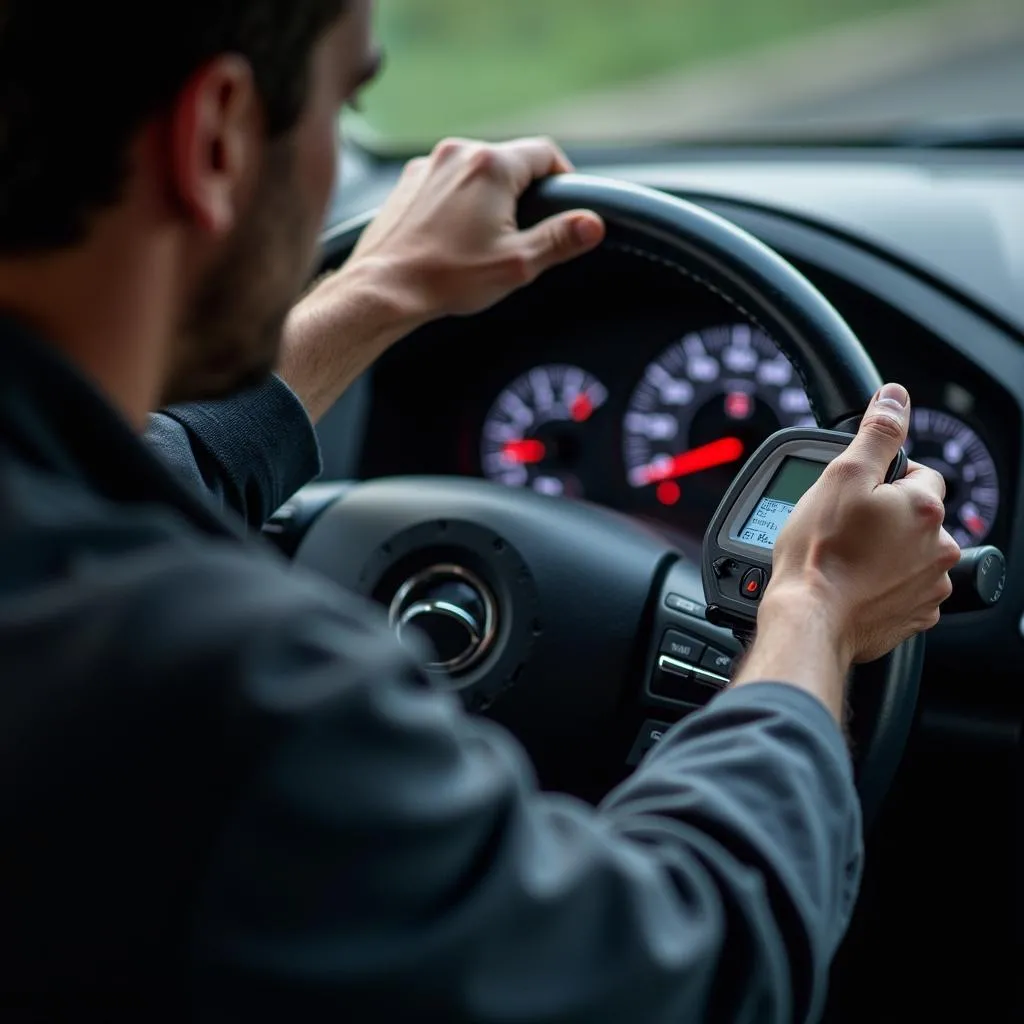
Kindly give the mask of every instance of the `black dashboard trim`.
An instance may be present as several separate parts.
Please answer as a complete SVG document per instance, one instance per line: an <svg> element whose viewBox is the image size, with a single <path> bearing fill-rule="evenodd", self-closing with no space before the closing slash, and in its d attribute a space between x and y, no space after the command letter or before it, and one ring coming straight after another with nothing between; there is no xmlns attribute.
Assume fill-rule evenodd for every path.
<svg viewBox="0 0 1024 1024"><path fill-rule="evenodd" d="M736 211L741 210L801 225L819 234L830 236L883 261L892 268L912 276L1012 337L1016 342L1024 344L1024 330L945 278L926 269L886 247L859 236L853 232L818 219L787 210L783 211L766 204L732 197L717 192L689 189L666 189L670 194L705 207L737 221Z"/></svg>
<svg viewBox="0 0 1024 1024"><path fill-rule="evenodd" d="M1018 338L1024 343L1024 336L1011 326L1004 327L996 316L972 308L960 295L939 288L915 267L904 267L889 254L810 221L782 212L727 199L701 200L711 210L733 220L788 257L811 264L875 296L918 323L974 363L1012 394L1020 407L1024 408L1024 348L1017 347ZM1007 356L1021 369L1020 375L1007 374ZM972 345L960 340L972 336ZM977 339L983 343L981 352L975 343Z"/></svg>

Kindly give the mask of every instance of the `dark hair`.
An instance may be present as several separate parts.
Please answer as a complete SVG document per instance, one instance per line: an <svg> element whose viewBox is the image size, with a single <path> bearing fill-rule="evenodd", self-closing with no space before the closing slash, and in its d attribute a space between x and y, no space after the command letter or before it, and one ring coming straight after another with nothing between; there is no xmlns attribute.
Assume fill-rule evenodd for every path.
<svg viewBox="0 0 1024 1024"><path fill-rule="evenodd" d="M264 104L269 134L276 137L294 126L305 103L312 50L322 33L341 15L349 0L148 0L0 0L0 253L9 255L44 251L71 245L83 238L92 214L117 200L125 178L128 146L147 120L166 108L195 71L219 53L238 53L249 60Z"/></svg>

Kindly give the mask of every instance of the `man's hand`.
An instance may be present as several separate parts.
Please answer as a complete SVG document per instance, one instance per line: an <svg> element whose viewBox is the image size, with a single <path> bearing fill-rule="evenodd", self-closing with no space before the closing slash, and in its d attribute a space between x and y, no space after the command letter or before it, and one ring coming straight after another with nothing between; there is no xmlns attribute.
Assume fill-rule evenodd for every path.
<svg viewBox="0 0 1024 1024"><path fill-rule="evenodd" d="M280 373L304 401L314 419L326 411L351 381L396 340L425 323L446 315L466 315L480 312L553 267L590 251L604 239L604 224L594 213L579 211L557 216L525 231L519 230L516 216L519 197L536 179L573 170L566 156L551 142L544 139L529 139L496 145L457 140L442 142L429 157L411 161L396 188L342 270L324 280L295 308L286 327Z"/></svg>
<svg viewBox="0 0 1024 1024"><path fill-rule="evenodd" d="M939 607L952 592L948 571L959 561L959 546L943 528L945 485L939 473L912 462L905 479L885 485L886 471L906 439L910 418L910 398L900 385L886 385L868 409L858 435L847 451L834 461L798 505L776 543L772 574L758 617L758 640L739 676L739 684L761 678L791 682L817 693L839 717L842 711L846 675L853 664L876 660L913 635L932 628L939 619Z"/></svg>
<svg viewBox="0 0 1024 1024"><path fill-rule="evenodd" d="M399 289L401 302L416 318L429 319L450 314L470 314L482 311L552 267L586 253L602 241L605 227L596 215L585 210L558 216L523 232L517 228L517 200L534 180L573 170L566 156L547 139L529 139L493 146L453 139L440 144L429 157L412 161L386 206L361 239L351 259L379 266L383 284Z"/></svg>

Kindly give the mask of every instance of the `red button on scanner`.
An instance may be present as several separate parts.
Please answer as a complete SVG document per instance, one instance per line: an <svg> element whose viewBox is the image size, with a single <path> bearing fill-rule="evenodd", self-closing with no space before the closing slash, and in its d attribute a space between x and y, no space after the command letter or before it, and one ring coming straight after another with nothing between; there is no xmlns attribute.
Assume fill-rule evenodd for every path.
<svg viewBox="0 0 1024 1024"><path fill-rule="evenodd" d="M756 601L760 599L765 585L765 574L762 570L754 568L749 570L743 577L741 581L740 590L743 597L752 601Z"/></svg>

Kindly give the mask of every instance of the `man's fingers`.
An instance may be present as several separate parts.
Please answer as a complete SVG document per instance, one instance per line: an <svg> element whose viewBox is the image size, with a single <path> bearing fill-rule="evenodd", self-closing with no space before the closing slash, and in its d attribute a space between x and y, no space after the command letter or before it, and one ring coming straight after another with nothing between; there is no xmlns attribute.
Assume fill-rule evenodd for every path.
<svg viewBox="0 0 1024 1024"><path fill-rule="evenodd" d="M426 173L430 165L429 160L425 157L417 157L407 162L403 170L402 180L420 180Z"/></svg>
<svg viewBox="0 0 1024 1024"><path fill-rule="evenodd" d="M857 436L841 458L858 464L879 483L884 481L888 469L906 440L910 422L910 400L908 392L900 384L887 384L876 395L862 420Z"/></svg>
<svg viewBox="0 0 1024 1024"><path fill-rule="evenodd" d="M490 144L454 137L445 139L434 148L429 161L437 168L444 168L447 173L463 177L492 179L519 196L535 181L549 176L573 171L574 167L565 154L553 141L545 137L527 138L496 144Z"/></svg>
<svg viewBox="0 0 1024 1024"><path fill-rule="evenodd" d="M598 246L605 237L605 226L600 217L594 213L584 210L578 210L550 218L521 233L517 241L517 247L521 247L529 266L531 276L538 276L553 267L582 255Z"/></svg>
<svg viewBox="0 0 1024 1024"><path fill-rule="evenodd" d="M944 477L936 470L911 461L908 465L908 470L903 482L903 486L918 486L939 498L941 502L945 500L947 487Z"/></svg>
<svg viewBox="0 0 1024 1024"><path fill-rule="evenodd" d="M522 139L501 144L496 147L502 161L507 166L513 186L520 194L534 181L555 174L571 172L574 168L565 153L550 139L541 137Z"/></svg>
<svg viewBox="0 0 1024 1024"><path fill-rule="evenodd" d="M913 468L903 480L897 482L898 486L910 497L913 507L923 526L938 528L942 526L946 513L944 503L946 488L945 481L938 472L930 468L913 464Z"/></svg>

